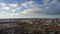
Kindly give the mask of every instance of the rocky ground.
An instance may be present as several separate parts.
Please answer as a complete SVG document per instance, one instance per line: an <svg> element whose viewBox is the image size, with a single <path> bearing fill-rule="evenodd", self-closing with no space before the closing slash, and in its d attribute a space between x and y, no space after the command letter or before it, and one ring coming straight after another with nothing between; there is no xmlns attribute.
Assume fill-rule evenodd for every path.
<svg viewBox="0 0 60 34"><path fill-rule="evenodd" d="M18 19L15 21L2 23L0 25L0 34L60 34L60 19L21 19L23 20L19 19L18 21Z"/></svg>

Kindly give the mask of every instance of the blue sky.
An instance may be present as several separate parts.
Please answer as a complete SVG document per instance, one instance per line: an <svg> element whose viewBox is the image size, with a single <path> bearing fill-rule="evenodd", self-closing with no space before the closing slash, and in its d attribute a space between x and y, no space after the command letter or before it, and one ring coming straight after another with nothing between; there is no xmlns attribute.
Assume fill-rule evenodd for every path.
<svg viewBox="0 0 60 34"><path fill-rule="evenodd" d="M60 0L0 0L0 18L59 18L60 16Z"/></svg>

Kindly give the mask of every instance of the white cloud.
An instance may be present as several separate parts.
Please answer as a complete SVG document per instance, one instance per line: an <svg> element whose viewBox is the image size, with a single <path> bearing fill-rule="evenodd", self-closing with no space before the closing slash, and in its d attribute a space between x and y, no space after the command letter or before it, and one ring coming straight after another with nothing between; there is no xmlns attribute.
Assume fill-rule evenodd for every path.
<svg viewBox="0 0 60 34"><path fill-rule="evenodd" d="M5 3L0 3L0 9L3 10L9 10L11 8Z"/></svg>
<svg viewBox="0 0 60 34"><path fill-rule="evenodd" d="M7 16L9 15L9 17L16 17L21 15L26 16L24 14L28 15L29 17L29 14L40 14L38 15L42 14L46 15L44 14L60 14L60 9L59 11L60 7L59 9L60 5L60 4L57 0L53 0L49 3L48 4L49 0L43 0L44 5L42 4L40 5L45 6L41 8L39 3L38 5L36 2L32 1L28 1L21 3L21 5L22 6L18 7L18 4L8 4L8 5L5 3L0 3L0 7L1 6L3 7L1 8L0 9L6 10L8 10L12 12L13 13L8 14ZM20 12L22 13L17 13L15 12L19 10L21 9L24 10ZM5 14L6 12L6 11L2 11L4 12L0 12L1 15L2 13ZM22 8L24 7L28 9L26 9ZM54 7L52 6L56 6L56 8ZM8 13L10 12L7 11L7 12ZM54 8L56 9L53 9Z"/></svg>
<svg viewBox="0 0 60 34"><path fill-rule="evenodd" d="M17 7L16 10L18 10L22 8L23 7Z"/></svg>
<svg viewBox="0 0 60 34"><path fill-rule="evenodd" d="M19 5L17 4L12 4L0 3L0 11L4 11L6 12L9 11L7 12L11 11L9 12L15 12L21 8L17 6Z"/></svg>
<svg viewBox="0 0 60 34"><path fill-rule="evenodd" d="M51 7L49 6L55 6L59 3L58 0L52 0L47 6Z"/></svg>
<svg viewBox="0 0 60 34"><path fill-rule="evenodd" d="M9 10L11 8L7 6L0 8L4 10Z"/></svg>
<svg viewBox="0 0 60 34"><path fill-rule="evenodd" d="M36 14L40 13L41 9L41 8L38 7L40 6L33 1L27 1L23 3L20 5L26 8L29 8L23 11L22 10L22 14L34 14L38 13Z"/></svg>
<svg viewBox="0 0 60 34"><path fill-rule="evenodd" d="M48 3L49 2L49 0L43 0L44 5L41 6L45 6L44 8L39 8L39 6L37 6L38 4L35 3L35 2L27 2L22 5L28 7L28 5L31 6L31 7L30 7L22 12L22 14L44 14L45 15L45 14L59 14L60 13L60 10L59 10L60 9L59 6L60 6L60 3L57 0L52 0L50 3ZM55 6L57 8L53 9L54 8L53 6ZM34 4L36 4L34 5ZM32 7L32 6L34 6ZM36 7L35 6L36 6ZM34 7L34 8L33 7Z"/></svg>
<svg viewBox="0 0 60 34"><path fill-rule="evenodd" d="M23 3L22 2L21 6L27 8L33 8L39 6L33 1L27 1Z"/></svg>
<svg viewBox="0 0 60 34"><path fill-rule="evenodd" d="M0 14L3 14L1 15L0 15L0 19L1 17L4 18L16 17L17 16L18 18L19 15L20 14L15 12L21 8L17 6L19 5L17 4L12 4L0 3ZM14 13L9 13L12 12Z"/></svg>
<svg viewBox="0 0 60 34"><path fill-rule="evenodd" d="M0 3L1 8L2 7L7 6L7 4L5 3Z"/></svg>
<svg viewBox="0 0 60 34"><path fill-rule="evenodd" d="M15 16L19 16L21 14L17 13L13 13L9 14L9 16L14 17Z"/></svg>
<svg viewBox="0 0 60 34"><path fill-rule="evenodd" d="M11 12L16 12L22 8L23 7L18 7L16 8L11 10Z"/></svg>
<svg viewBox="0 0 60 34"><path fill-rule="evenodd" d="M28 9L26 10L25 10L21 13L24 14L30 14L32 10L33 12L33 9Z"/></svg>
<svg viewBox="0 0 60 34"><path fill-rule="evenodd" d="M23 11L22 14L39 14L40 13L41 15L42 11L41 13L41 8L35 8L31 9L28 9Z"/></svg>
<svg viewBox="0 0 60 34"><path fill-rule="evenodd" d="M7 4L11 7L18 7L18 5L16 4Z"/></svg>
<svg viewBox="0 0 60 34"><path fill-rule="evenodd" d="M10 11L15 12L17 11L14 9Z"/></svg>

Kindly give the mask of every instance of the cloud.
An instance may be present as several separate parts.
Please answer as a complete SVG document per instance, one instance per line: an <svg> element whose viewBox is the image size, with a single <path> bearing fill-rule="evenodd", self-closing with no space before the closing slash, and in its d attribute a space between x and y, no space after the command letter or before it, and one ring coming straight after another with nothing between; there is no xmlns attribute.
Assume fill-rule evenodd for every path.
<svg viewBox="0 0 60 34"><path fill-rule="evenodd" d="M2 7L7 6L7 4L5 3L0 3L1 8Z"/></svg>
<svg viewBox="0 0 60 34"><path fill-rule="evenodd" d="M42 1L44 4L45 7L49 2L49 0L42 0Z"/></svg>
<svg viewBox="0 0 60 34"><path fill-rule="evenodd" d="M39 8L35 8L33 9L28 9L23 11L22 14L39 14L40 13L41 14L43 12L39 12L42 10Z"/></svg>
<svg viewBox="0 0 60 34"><path fill-rule="evenodd" d="M59 15L60 14L60 8L59 7L60 7L60 2L58 2L58 0L52 0L50 3L49 0L43 0L44 5L41 6L45 6L44 8L40 8L39 5L34 2L33 1L29 3L28 1L27 3L24 3L25 5L22 5L28 7L28 4L29 6L33 6L33 7L28 8L28 9L24 10L22 13L22 14L44 14L44 15ZM34 4L36 4L34 5ZM32 4L32 5L31 5ZM26 5L27 5L27 6ZM38 6L37 5L38 5ZM36 6L36 7L35 7ZM34 7L34 8L33 7Z"/></svg>
<svg viewBox="0 0 60 34"><path fill-rule="evenodd" d="M0 11L0 14L4 14L5 12L6 11L2 11L1 13Z"/></svg>
<svg viewBox="0 0 60 34"><path fill-rule="evenodd" d="M7 6L0 8L4 10L9 10L11 8Z"/></svg>
<svg viewBox="0 0 60 34"><path fill-rule="evenodd" d="M20 8L19 6L18 8L18 4L11 4L3 3L4 2L0 3L0 14L3 14L1 15L0 16L1 17L2 16L9 17L10 17L14 16L12 17L17 16L20 14L15 12L19 12L17 10L21 9Z"/></svg>
<svg viewBox="0 0 60 34"><path fill-rule="evenodd" d="M7 4L11 7L18 7L18 5L16 4Z"/></svg>
<svg viewBox="0 0 60 34"><path fill-rule="evenodd" d="M11 12L16 12L22 8L23 7L18 7L14 9L11 9Z"/></svg>
<svg viewBox="0 0 60 34"><path fill-rule="evenodd" d="M11 4L3 3L4 2L0 3L0 11L4 11L9 13L10 12L15 12L21 8L17 6L19 5L17 4Z"/></svg>
<svg viewBox="0 0 60 34"><path fill-rule="evenodd" d="M10 11L15 12L17 11L14 9Z"/></svg>
<svg viewBox="0 0 60 34"><path fill-rule="evenodd" d="M10 10L10 7L5 3L0 3L0 10Z"/></svg>
<svg viewBox="0 0 60 34"><path fill-rule="evenodd" d="M40 14L44 13L42 9L43 8L39 8L39 5L33 1L29 1L22 3L21 6L29 8L21 12L23 13L20 14Z"/></svg>
<svg viewBox="0 0 60 34"><path fill-rule="evenodd" d="M27 2L23 2L21 5L21 7L29 8L33 8L39 6L33 1L25 1Z"/></svg>
<svg viewBox="0 0 60 34"><path fill-rule="evenodd" d="M21 14L17 13L13 13L9 14L9 16L14 17L15 16L19 16Z"/></svg>
<svg viewBox="0 0 60 34"><path fill-rule="evenodd" d="M28 14L36 15L34 14L45 15L60 15L60 2L57 1L59 0L51 0L53 1L47 0L42 0L42 4L39 4L37 1L33 0L34 1L30 0L31 1L25 1L21 3L20 2L18 6L17 2L16 4L11 4L13 3L9 4L5 3L0 3L0 12L1 10L0 14L4 14L4 16L6 12L6 15L10 17L14 17L27 16L28 18L28 16L32 17Z"/></svg>

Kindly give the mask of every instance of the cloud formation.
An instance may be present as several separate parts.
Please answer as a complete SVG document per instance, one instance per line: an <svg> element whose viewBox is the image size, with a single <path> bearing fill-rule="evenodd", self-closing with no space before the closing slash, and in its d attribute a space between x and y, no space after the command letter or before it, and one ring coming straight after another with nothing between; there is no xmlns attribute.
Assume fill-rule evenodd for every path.
<svg viewBox="0 0 60 34"><path fill-rule="evenodd" d="M28 1L21 3L21 6L27 8L31 8L38 7L38 3L37 5L36 2L32 1Z"/></svg>
<svg viewBox="0 0 60 34"><path fill-rule="evenodd" d="M39 8L35 8L33 9L28 9L23 11L22 14L39 14L40 13L41 14L43 12L39 12L42 10Z"/></svg>
<svg viewBox="0 0 60 34"><path fill-rule="evenodd" d="M39 15L60 15L60 2L58 0L41 0L42 3L38 3L38 1L35 1L35 0L30 0L30 1L27 1L27 0L23 2L20 2L18 3L17 1L18 1L18 0L16 1L17 3L5 3L5 2L0 2L0 14L2 14L3 16L6 15L6 18L8 15L9 17L21 17L21 16L24 16L27 17L28 15L32 14L32 15L39 14ZM2 16L0 15L0 16ZM20 1L20 0L19 0ZM22 0L21 1L22 1ZM26 16L25 15L26 15Z"/></svg>
<svg viewBox="0 0 60 34"><path fill-rule="evenodd" d="M11 7L18 7L18 5L16 4L7 4Z"/></svg>
<svg viewBox="0 0 60 34"><path fill-rule="evenodd" d="M0 8L4 10L9 10L11 8L7 6Z"/></svg>
<svg viewBox="0 0 60 34"><path fill-rule="evenodd" d="M13 15L14 16L14 15L17 15L16 11L19 10L18 8L20 8L18 7L18 4L7 4L7 3L4 3L2 2L0 3L0 14L2 14L2 15L0 15L0 17L5 15L5 17ZM18 14L19 14L19 13Z"/></svg>
<svg viewBox="0 0 60 34"><path fill-rule="evenodd" d="M43 0L43 2L44 4L42 4L42 6L45 6L44 8L40 8L39 5L33 2L31 2L29 3L28 1L27 3L24 3L25 5L24 6L27 6L28 8L27 3L29 4L29 6L32 4L32 5L34 8L30 7L29 9L25 10L22 12L23 14L31 14L31 13L34 13L34 14L44 14L45 15L45 14L48 14L48 15L57 15L58 14L59 15L60 14L60 8L58 8L60 6L60 2L58 2L58 0L53 0L50 3L49 0ZM36 8L38 8L37 10ZM30 4L30 3L32 3ZM34 4L33 3L34 3ZM35 5L34 4L35 4ZM37 5L38 5L38 6Z"/></svg>

